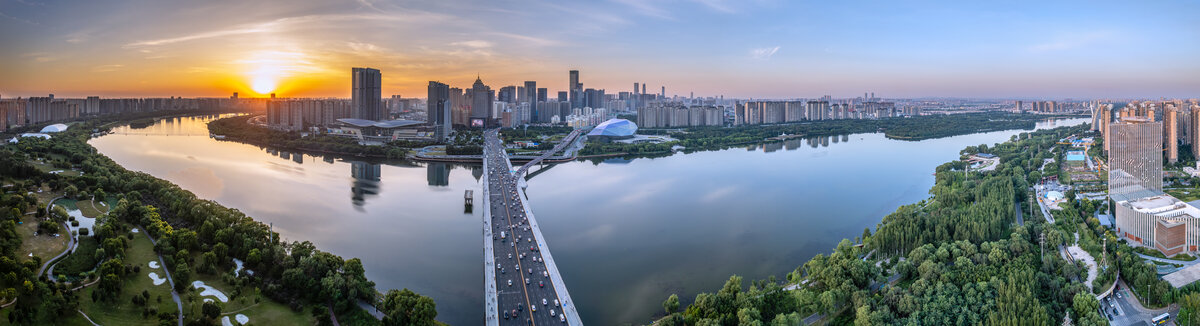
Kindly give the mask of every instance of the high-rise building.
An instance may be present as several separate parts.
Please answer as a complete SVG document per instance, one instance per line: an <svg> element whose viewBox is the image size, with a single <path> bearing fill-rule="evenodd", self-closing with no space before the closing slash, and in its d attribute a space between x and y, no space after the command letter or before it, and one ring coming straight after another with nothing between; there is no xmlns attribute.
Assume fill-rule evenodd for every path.
<svg viewBox="0 0 1200 326"><path fill-rule="evenodd" d="M427 123L435 127L435 139L444 140L448 138L452 129L452 103L450 103L450 94L449 85L434 81L430 81L428 86L427 109Z"/></svg>
<svg viewBox="0 0 1200 326"><path fill-rule="evenodd" d="M566 91L559 91L557 94L557 100L564 103L568 102L568 92Z"/></svg>
<svg viewBox="0 0 1200 326"><path fill-rule="evenodd" d="M500 101L510 103L517 103L516 86L505 86L500 89L497 96L497 100Z"/></svg>
<svg viewBox="0 0 1200 326"><path fill-rule="evenodd" d="M570 97L569 101L571 102L572 108L576 108L582 106L580 97L582 96L582 90L581 86L579 82L579 70L569 70L569 85L568 89Z"/></svg>
<svg viewBox="0 0 1200 326"><path fill-rule="evenodd" d="M1163 148L1166 152L1167 164L1173 164L1178 162L1178 128L1179 124L1177 111L1173 105L1169 105L1163 113Z"/></svg>
<svg viewBox="0 0 1200 326"><path fill-rule="evenodd" d="M381 82L381 74L379 70L370 68L362 68L356 67L352 69L352 106L354 114L353 118L376 121L385 119L382 103Z"/></svg>
<svg viewBox="0 0 1200 326"><path fill-rule="evenodd" d="M531 115L531 119L534 121L539 121L539 117L536 116L537 112L536 108L537 96L537 90L536 81L525 81L524 86L525 94L521 97L526 101L530 102L530 106L532 110Z"/></svg>
<svg viewBox="0 0 1200 326"><path fill-rule="evenodd" d="M1019 100L1015 102L1014 112L1019 113L1023 112L1022 109L1022 101Z"/></svg>
<svg viewBox="0 0 1200 326"><path fill-rule="evenodd" d="M540 102L544 102L548 101L548 89L546 88L537 88L537 96L536 101Z"/></svg>
<svg viewBox="0 0 1200 326"><path fill-rule="evenodd" d="M1194 156L1200 156L1200 146L1200 105L1192 105L1190 111L1190 123L1192 127L1192 131L1190 135L1191 140L1190 140L1192 152Z"/></svg>
<svg viewBox="0 0 1200 326"><path fill-rule="evenodd" d="M478 76L472 87L472 102L470 118L473 120L478 119L482 119L485 124L491 119L492 106L493 102L491 89L483 83Z"/></svg>
<svg viewBox="0 0 1200 326"><path fill-rule="evenodd" d="M1162 123L1139 117L1130 117L1110 125L1110 139L1105 139L1106 143L1111 141L1109 177L1109 194L1116 200L1127 200L1146 196L1146 191L1162 192L1162 127Z"/></svg>

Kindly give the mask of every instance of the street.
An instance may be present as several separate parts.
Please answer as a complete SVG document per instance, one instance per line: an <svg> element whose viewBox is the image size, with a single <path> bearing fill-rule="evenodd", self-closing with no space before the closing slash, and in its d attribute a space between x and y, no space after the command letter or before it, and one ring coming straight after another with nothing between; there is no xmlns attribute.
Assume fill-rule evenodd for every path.
<svg viewBox="0 0 1200 326"><path fill-rule="evenodd" d="M484 155L490 171L486 171L488 185L493 239L493 253L497 268L495 272L500 325L541 325L566 324L560 306L561 302L555 290L539 248L539 243L531 229L519 196L518 178L509 171L510 166L497 137L487 137Z"/></svg>

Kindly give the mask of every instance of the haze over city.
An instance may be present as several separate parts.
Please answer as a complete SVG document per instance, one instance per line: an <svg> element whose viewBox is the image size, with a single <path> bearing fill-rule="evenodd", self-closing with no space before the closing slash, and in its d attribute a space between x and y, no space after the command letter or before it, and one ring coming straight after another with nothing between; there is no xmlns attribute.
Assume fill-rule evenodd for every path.
<svg viewBox="0 0 1200 326"><path fill-rule="evenodd" d="M634 81L667 88L668 95L773 98L849 96L870 90L889 97L1089 98L1184 96L1200 87L1200 61L1193 59L1200 48L1200 21L1190 17L1200 6L1190 1L1156 2L1102 1L973 3L957 1L906 2L681 1L355 1L209 1L204 3L163 1L48 1L20 0L0 2L0 96L156 96L217 97L240 91L244 96L347 97L349 67L370 66L383 71L383 94L422 95L429 79L465 86L479 76L490 85L510 85L534 79L556 91L565 90L567 69L580 69L589 88L626 91Z"/></svg>

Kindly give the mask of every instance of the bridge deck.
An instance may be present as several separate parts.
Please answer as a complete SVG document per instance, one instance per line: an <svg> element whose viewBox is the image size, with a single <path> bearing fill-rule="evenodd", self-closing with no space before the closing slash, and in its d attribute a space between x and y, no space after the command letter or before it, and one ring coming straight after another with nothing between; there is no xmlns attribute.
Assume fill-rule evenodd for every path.
<svg viewBox="0 0 1200 326"><path fill-rule="evenodd" d="M519 191L519 178L511 172L513 167L502 147L496 132L490 131L485 134L484 164L485 168L484 203L486 207L485 214L485 266L488 270L487 293L488 325L582 325L577 312L552 257L525 197Z"/></svg>

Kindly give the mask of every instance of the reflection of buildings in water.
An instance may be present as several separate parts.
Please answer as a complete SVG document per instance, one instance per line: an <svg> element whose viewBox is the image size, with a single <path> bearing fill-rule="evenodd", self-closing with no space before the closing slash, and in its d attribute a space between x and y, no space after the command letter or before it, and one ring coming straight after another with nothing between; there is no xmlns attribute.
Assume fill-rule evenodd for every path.
<svg viewBox="0 0 1200 326"><path fill-rule="evenodd" d="M427 180L429 186L448 186L449 182L449 176L451 167L448 163L431 162L426 165L427 171Z"/></svg>
<svg viewBox="0 0 1200 326"><path fill-rule="evenodd" d="M788 139L783 142L785 149L789 151L794 150L802 146L803 144L803 140L799 138L792 138Z"/></svg>
<svg viewBox="0 0 1200 326"><path fill-rule="evenodd" d="M816 148L819 146L819 142L816 137L807 137L806 139L805 137L805 142L812 148Z"/></svg>
<svg viewBox="0 0 1200 326"><path fill-rule="evenodd" d="M352 182L352 201L355 206L361 207L365 202L367 196L377 196L380 190L381 168L380 164L374 164L358 161L351 161L351 173L354 180Z"/></svg>
<svg viewBox="0 0 1200 326"><path fill-rule="evenodd" d="M841 135L841 142L846 143L844 142L849 142L850 139L848 134L843 134L845 135Z"/></svg>
<svg viewBox="0 0 1200 326"><path fill-rule="evenodd" d="M779 142L771 142L763 144L763 150L765 153L769 153L777 151L781 149L783 149L783 143Z"/></svg>
<svg viewBox="0 0 1200 326"><path fill-rule="evenodd" d="M821 147L828 147L830 143L830 138L834 137L832 136L821 136L823 137L819 137Z"/></svg>
<svg viewBox="0 0 1200 326"><path fill-rule="evenodd" d="M327 155L323 157L323 161L330 164L333 164L335 161L334 157Z"/></svg>
<svg viewBox="0 0 1200 326"><path fill-rule="evenodd" d="M299 164L303 164L303 154L299 153L297 153L292 156L292 160L297 163Z"/></svg>
<svg viewBox="0 0 1200 326"><path fill-rule="evenodd" d="M478 181L482 178L483 174L482 167L481 165L477 166L472 165L474 166L470 166L471 171L472 169L472 174L476 181Z"/></svg>

